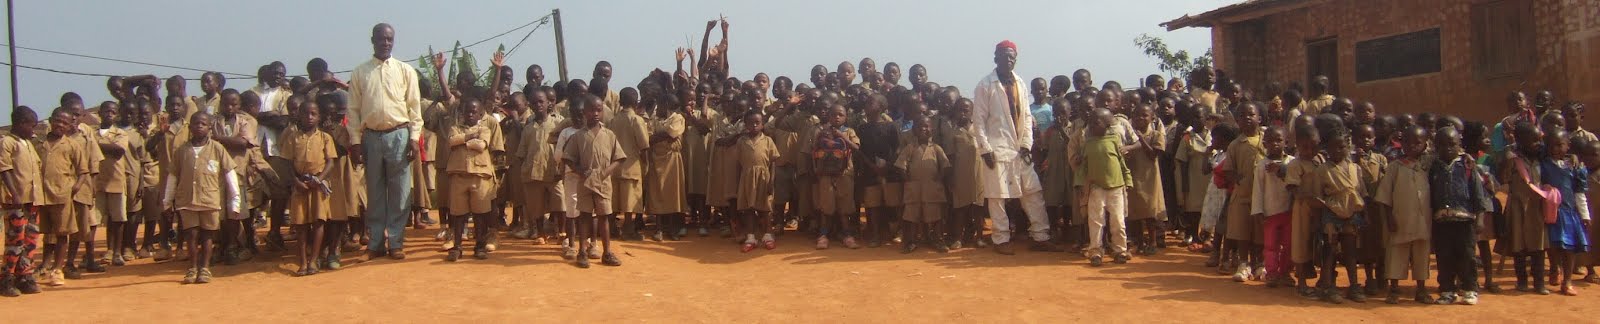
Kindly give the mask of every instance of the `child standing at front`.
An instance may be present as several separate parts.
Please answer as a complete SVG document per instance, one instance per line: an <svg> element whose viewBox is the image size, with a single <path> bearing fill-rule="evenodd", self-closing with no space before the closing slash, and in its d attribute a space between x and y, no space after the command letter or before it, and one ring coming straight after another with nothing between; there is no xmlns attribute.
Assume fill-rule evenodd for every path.
<svg viewBox="0 0 1600 324"><path fill-rule="evenodd" d="M74 183L88 182L91 176L91 164L84 146L76 142L82 138L71 135L75 128L71 112L66 109L55 109L50 118L50 131L43 140L40 150L42 171L40 175L43 188L35 203L39 211L39 225L42 234L49 236L42 258L46 267L44 281L51 286L62 286L66 284L65 267L69 260L67 256L68 241L71 236L78 233L78 222L74 212L73 191Z"/></svg>
<svg viewBox="0 0 1600 324"><path fill-rule="evenodd" d="M737 156L736 168L740 173L736 187L739 221L745 236L741 249L742 253L756 249L756 233L761 233L761 245L768 250L776 248L775 238L772 233L771 218L774 190L772 168L780 154L771 138L764 133L766 118L759 110L753 110L744 114L743 121L745 135L739 138L734 148Z"/></svg>
<svg viewBox="0 0 1600 324"><path fill-rule="evenodd" d="M578 184L576 190L577 202L576 207L577 239L582 251L592 251L592 243L588 239L591 235L598 234L603 248L602 264L610 266L620 266L621 262L611 251L609 228L613 214L611 201L612 189L611 177L627 157L613 133L601 123L601 114L605 105L601 98L590 95L581 95L573 101L582 109L583 129L574 134L564 146L562 158L565 166L578 175ZM583 256L577 256L575 265L580 268L589 268L589 259Z"/></svg>
<svg viewBox="0 0 1600 324"><path fill-rule="evenodd" d="M1554 223L1546 221L1553 267L1556 274L1560 275L1560 293L1569 296L1577 296L1572 284L1572 275L1575 271L1577 256L1589 250L1589 240L1586 229L1590 224L1590 212L1587 199L1587 171L1574 155L1570 154L1570 140L1564 130L1553 130L1553 133L1545 137L1545 147L1547 155L1540 163L1541 174L1544 184L1560 190L1561 201Z"/></svg>
<svg viewBox="0 0 1600 324"><path fill-rule="evenodd" d="M446 168L451 189L449 193L450 219L453 243L445 259L451 262L458 260L461 255L461 243L469 217L475 220L474 236L477 240L474 251L474 258L486 260L489 256L488 244L490 237L492 202L496 193L494 180L495 168L492 162L492 153L503 151L504 143L498 128L482 122L484 118L480 101L476 98L468 97L461 104L463 120L446 132L449 149Z"/></svg>
<svg viewBox="0 0 1600 324"><path fill-rule="evenodd" d="M804 173L815 177L815 191L816 209L820 211L822 220L816 246L817 249L827 249L829 244L828 233L835 223L842 231L841 235L847 247L856 248L855 235L856 213L853 178L853 153L860 149L860 140L853 129L845 126L846 110L843 105L835 104L827 110L825 116L828 125L816 131L816 139L811 142L806 152L810 152L810 170Z"/></svg>
<svg viewBox="0 0 1600 324"><path fill-rule="evenodd" d="M0 137L0 205L0 221L4 222L0 245L4 247L3 261L0 265L0 296L16 296L23 293L31 294L40 292L33 272L37 269L31 254L36 247L40 228L29 220L37 217L32 210L42 191L39 179L41 169L40 158L32 143L38 121L37 113L25 106L20 106L13 110L11 116L12 128Z"/></svg>
<svg viewBox="0 0 1600 324"><path fill-rule="evenodd" d="M1091 266L1102 266L1104 249L1102 245L1104 231L1109 219L1112 249L1115 254L1115 263L1121 264L1127 261L1125 224L1126 212L1126 189L1133 184L1132 174L1120 149L1122 141L1120 136L1107 132L1114 122L1111 111L1101 108L1093 111L1092 115L1085 119L1091 123L1085 136L1092 136L1084 140L1082 152L1083 162L1074 175L1074 186L1085 195L1086 211L1089 235L1087 251Z"/></svg>
<svg viewBox="0 0 1600 324"><path fill-rule="evenodd" d="M325 239L324 226L331 216L330 196L333 189L326 180L337 156L332 136L317 127L320 123L320 113L315 105L306 104L294 111L296 127L285 130L279 142L282 155L294 165L294 187L288 205L291 223L300 234L301 240L300 256L301 268L296 274L306 276L318 273Z"/></svg>
<svg viewBox="0 0 1600 324"><path fill-rule="evenodd" d="M169 213L177 214L187 238L190 259L193 263L186 273L182 283L209 283L213 277L209 267L213 249L211 245L215 232L219 229L223 213L235 214L241 203L233 161L223 146L210 138L213 117L204 111L192 115L189 122L189 139L173 152L171 169L165 189L164 204Z"/></svg>
<svg viewBox="0 0 1600 324"><path fill-rule="evenodd" d="M1260 105L1247 102L1238 105L1235 112L1235 121L1239 127L1239 137L1229 144L1226 152L1227 158L1222 164L1222 171L1232 189L1225 213L1225 236L1229 243L1223 255L1233 254L1238 265L1233 277L1240 282L1254 278L1254 272L1252 267L1259 267L1261 248L1259 243L1264 241L1261 222L1251 218L1249 214L1254 177L1253 168L1265 155L1261 144Z"/></svg>
<svg viewBox="0 0 1600 324"><path fill-rule="evenodd" d="M1460 133L1452 127L1438 129L1434 137L1434 147L1438 155L1429 172L1430 200L1433 211L1432 220L1432 240L1438 263L1439 304L1459 303L1475 306L1478 302L1478 286L1476 278L1475 251L1477 240L1477 222L1483 214L1490 210L1491 192L1485 190L1484 179L1480 174L1474 158L1463 151Z"/></svg>
<svg viewBox="0 0 1600 324"><path fill-rule="evenodd" d="M1264 247L1264 265L1267 272L1265 276L1268 288L1288 284L1288 272L1293 266L1289 257L1291 246L1296 243L1291 240L1291 206L1293 199L1292 192L1286 182L1287 166L1294 162L1295 158L1284 153L1285 138L1282 127L1272 127L1265 131L1263 138L1263 147L1268 154L1255 168L1251 210L1252 217L1263 219L1266 243Z"/></svg>
<svg viewBox="0 0 1600 324"><path fill-rule="evenodd" d="M1128 196L1128 217L1131 223L1133 241L1138 242L1136 253L1144 255L1153 255L1157 253L1158 242L1164 239L1164 224L1166 220L1166 204L1160 173L1163 166L1159 160L1166 150L1166 137L1162 128L1157 123L1152 106L1145 104L1135 104L1132 113L1132 130L1138 134L1134 148L1127 153L1127 165L1137 185L1132 187L1133 191Z"/></svg>
<svg viewBox="0 0 1600 324"><path fill-rule="evenodd" d="M942 238L944 231L941 220L946 208L946 193L944 183L951 169L951 164L944 149L932 141L932 123L925 117L914 119L915 144L909 144L899 150L895 167L904 174L904 208L901 229L903 242L901 253L909 253L915 250L919 241L932 246L938 253L947 253L948 249Z"/></svg>
<svg viewBox="0 0 1600 324"><path fill-rule="evenodd" d="M1343 296L1336 290L1335 263L1343 264L1350 282L1354 284L1356 277L1356 267L1354 257L1357 245L1359 227L1364 225L1365 220L1361 212L1365 204L1361 197L1361 183L1359 177L1359 169L1350 158L1351 145L1349 133L1345 127L1330 127L1319 132L1327 135L1322 143L1324 156L1327 161L1317 173L1317 179L1310 195L1314 207L1321 209L1321 234L1325 236L1326 242L1321 250L1321 275L1317 285L1322 292L1321 300L1336 304L1343 303ZM1360 289L1351 289L1349 293L1354 296Z"/></svg>
<svg viewBox="0 0 1600 324"><path fill-rule="evenodd" d="M1509 186L1505 207L1503 213L1505 227L1503 231L1504 235L1497 240L1497 249L1503 255L1513 256L1518 291L1533 292L1543 295L1550 294L1545 285L1545 250L1550 242L1544 216L1544 203L1541 194L1543 181L1542 172L1538 162L1542 157L1544 134L1530 121L1520 121L1513 127L1515 148L1506 150L1504 161L1498 171L1503 183Z"/></svg>
<svg viewBox="0 0 1600 324"><path fill-rule="evenodd" d="M1385 242L1385 273L1389 282L1389 293L1385 303L1396 304L1399 300L1399 280L1410 278L1416 280L1417 285L1414 300L1422 304L1434 303L1425 286L1429 278L1428 263L1431 206L1425 202L1429 200L1428 173L1430 163L1425 161L1424 154L1427 148L1427 132L1423 127L1417 126L1405 130L1402 134L1403 156L1388 165L1375 195L1375 200L1387 207L1386 217L1382 217L1388 238Z"/></svg>
<svg viewBox="0 0 1600 324"><path fill-rule="evenodd" d="M952 171L948 183L950 202L953 212L949 222L947 240L951 249L958 249L964 246L977 247L976 237L982 232L982 218L984 199L979 187L983 166L981 160L982 151L977 142L977 130L971 122L972 100L963 98L954 103L951 110L948 131L943 134L940 146L946 149L952 166ZM1065 163L1065 157L1058 159ZM1070 191L1062 193L1070 195ZM1071 170L1061 170L1067 173ZM1067 152L1062 152L1063 157Z"/></svg>

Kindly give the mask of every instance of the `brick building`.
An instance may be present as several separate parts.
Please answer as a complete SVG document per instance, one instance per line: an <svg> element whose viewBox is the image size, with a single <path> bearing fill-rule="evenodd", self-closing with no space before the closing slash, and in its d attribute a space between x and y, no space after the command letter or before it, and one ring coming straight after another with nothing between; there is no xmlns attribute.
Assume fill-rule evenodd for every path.
<svg viewBox="0 0 1600 324"><path fill-rule="evenodd" d="M1560 101L1575 100L1600 108L1600 0L1250 0L1195 15L1188 15L1160 24L1170 30L1189 27L1211 27L1215 65L1249 89L1260 89L1270 81L1304 84L1314 75L1325 75L1334 80L1334 94L1374 102L1382 112L1445 112L1479 120L1492 120L1506 113L1505 96L1511 91L1552 90ZM1600 125L1600 118L1588 118L1585 123L1592 128Z"/></svg>

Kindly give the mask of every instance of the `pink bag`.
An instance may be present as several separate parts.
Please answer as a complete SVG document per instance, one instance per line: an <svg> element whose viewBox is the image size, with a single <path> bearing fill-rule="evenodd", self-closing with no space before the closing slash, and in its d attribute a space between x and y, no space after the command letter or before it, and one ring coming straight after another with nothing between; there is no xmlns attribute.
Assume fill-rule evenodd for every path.
<svg viewBox="0 0 1600 324"><path fill-rule="evenodd" d="M1522 159L1517 159L1516 168L1524 180L1524 184L1530 187L1530 189L1541 197L1543 210L1544 224L1556 224L1559 208L1562 201L1562 195L1559 189L1551 186L1542 184L1537 186L1532 185L1531 179L1526 171L1526 166Z"/></svg>

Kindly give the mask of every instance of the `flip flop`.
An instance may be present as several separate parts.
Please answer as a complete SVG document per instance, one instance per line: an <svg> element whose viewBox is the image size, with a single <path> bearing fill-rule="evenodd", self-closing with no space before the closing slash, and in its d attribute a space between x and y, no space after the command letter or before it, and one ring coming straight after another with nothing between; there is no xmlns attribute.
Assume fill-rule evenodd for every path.
<svg viewBox="0 0 1600 324"><path fill-rule="evenodd" d="M771 240L763 241L763 245L765 249L770 250L774 250L777 246L775 241Z"/></svg>

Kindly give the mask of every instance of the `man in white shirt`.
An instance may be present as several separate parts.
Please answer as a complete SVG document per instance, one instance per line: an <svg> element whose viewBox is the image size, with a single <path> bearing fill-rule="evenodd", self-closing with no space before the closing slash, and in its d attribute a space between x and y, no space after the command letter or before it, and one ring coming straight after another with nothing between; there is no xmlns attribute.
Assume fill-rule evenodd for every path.
<svg viewBox="0 0 1600 324"><path fill-rule="evenodd" d="M373 27L371 41L374 53L372 58L352 70L347 125L352 141L349 151L353 160L365 165L368 199L366 222L371 239L368 248L370 258L388 256L394 259L403 259L404 226L410 215L412 184L411 163L416 158L423 127L420 91L416 70L408 64L392 57L395 31L389 24L381 23Z"/></svg>
<svg viewBox="0 0 1600 324"><path fill-rule="evenodd" d="M1045 210L1041 184L1036 171L1031 167L1030 154L1033 142L1033 119L1025 107L1026 103L1020 79L1013 71L1017 54L1016 45L1010 41L1004 41L996 45L994 55L995 71L978 83L974 92L973 122L977 129L977 142L987 168L983 168L982 188L991 220L995 226L991 239L995 244L995 252L1009 256L1015 252L1010 244L1011 224L1005 210L1005 200L1019 199L1030 223L1029 233L1034 242L1029 249L1037 251L1062 251L1062 248L1049 243L1049 224Z"/></svg>

